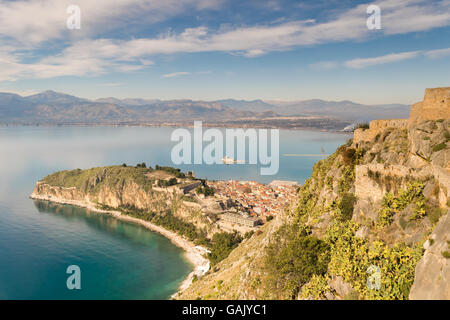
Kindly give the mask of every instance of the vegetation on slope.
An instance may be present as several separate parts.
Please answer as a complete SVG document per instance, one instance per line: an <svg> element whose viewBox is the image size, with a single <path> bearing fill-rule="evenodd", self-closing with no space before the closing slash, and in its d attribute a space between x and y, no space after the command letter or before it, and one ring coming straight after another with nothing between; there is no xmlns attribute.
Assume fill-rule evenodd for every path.
<svg viewBox="0 0 450 320"><path fill-rule="evenodd" d="M235 231L235 232L231 233L223 232L214 234L212 238L210 243L211 253L208 254L208 259L210 260L212 267L218 263L224 259L228 257L232 250L236 248L243 239L241 235Z"/></svg>
<svg viewBox="0 0 450 320"><path fill-rule="evenodd" d="M341 147L331 156L315 164L312 175L299 190L297 200L286 213L278 215L235 249L231 254L181 295L182 299L390 299L408 299L415 277L416 265L423 255L425 239L431 246L434 239L430 237L435 226L448 209L442 207L442 195L447 192L438 180L425 171L421 172L414 166L415 161L423 160L425 165L445 166L448 148L433 153L433 146L439 144L448 135L449 119L441 123L425 122L410 130L389 128L379 133L373 140L358 144L358 148L353 148L352 141ZM357 198L354 191L364 189L365 185L382 194L382 198L368 197ZM356 165L366 165L367 177L362 169L356 184ZM403 167L406 174L400 175L391 171L391 166ZM449 250L439 250L439 256L449 257ZM222 285L216 286L220 279Z"/></svg>
<svg viewBox="0 0 450 320"><path fill-rule="evenodd" d="M152 172L153 168L137 167L111 166L107 167L101 167L83 170L79 169L62 171L54 173L41 180L43 182L52 186L64 187L69 188L73 187L86 193L88 192L94 194L99 191L102 187L106 186L115 189L127 181L133 181L147 191L151 191L152 187L153 181L147 178L145 174Z"/></svg>
<svg viewBox="0 0 450 320"><path fill-rule="evenodd" d="M278 292L280 295L276 298L283 299L295 299L297 296L301 287L307 283L314 276L322 276L326 274L328 262L330 258L329 245L316 237L309 234L303 230L300 233L295 226L284 225L275 235L275 240L267 247L266 265L268 277L266 279L266 290L272 292Z"/></svg>
<svg viewBox="0 0 450 320"><path fill-rule="evenodd" d="M307 298L320 299L333 294L328 281L338 276L351 285L355 292L354 297L361 299L407 299L413 282L415 265L422 255L421 245L409 247L402 242L389 247L384 241L357 237L356 233L361 225L351 220L356 199L352 191L355 174L355 165L361 162L365 150L352 149L348 145L339 148L335 154L315 165L312 177L300 188L298 204L293 214L295 222L286 233L287 226L283 227L273 239L266 253L266 268L272 272L273 276L269 276L265 285L270 298ZM389 210L399 210L422 198L421 192L423 185L415 183L389 201ZM323 187L330 183L327 175L337 168L339 172L333 179L337 185L337 195L329 205L320 197ZM367 283L372 281L370 269L381 271L380 289L369 289ZM387 223L391 220L382 216L381 220ZM321 227L324 217L328 218L327 223ZM385 215L390 217L391 213Z"/></svg>

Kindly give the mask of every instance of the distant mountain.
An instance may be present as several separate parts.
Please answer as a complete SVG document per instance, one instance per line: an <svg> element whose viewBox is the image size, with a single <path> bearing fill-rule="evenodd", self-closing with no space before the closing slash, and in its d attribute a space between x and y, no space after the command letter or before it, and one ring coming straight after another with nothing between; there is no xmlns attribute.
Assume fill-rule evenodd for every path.
<svg viewBox="0 0 450 320"><path fill-rule="evenodd" d="M24 100L37 104L50 104L54 105L59 104L59 105L63 104L88 103L90 100L80 98L66 94L60 93L53 91L49 90L38 94L27 96Z"/></svg>
<svg viewBox="0 0 450 320"><path fill-rule="evenodd" d="M173 100L168 101L144 99L118 99L113 97L91 100L53 91L46 91L41 93L24 97L16 94L6 93L0 93L0 123L45 123L52 124L56 123L67 124L75 123L98 124L135 124L169 122L181 122L199 120L218 122L235 121L241 119L258 119L285 116L312 116L353 122L384 118L405 118L409 116L410 107L406 105L380 105L372 106L360 104L349 101L325 101L320 99L291 102L284 102L256 100L251 101L230 99L214 101Z"/></svg>
<svg viewBox="0 0 450 320"><path fill-rule="evenodd" d="M356 121L368 121L377 119L396 118L409 118L411 105L396 104L374 105L367 105L355 103L347 100L341 101L328 101L317 99L289 102L256 100L252 101L238 100L229 99L217 101L223 104L240 110L261 112L270 110L277 114L287 116L319 116Z"/></svg>
<svg viewBox="0 0 450 320"><path fill-rule="evenodd" d="M0 122L7 123L33 123L52 124L56 123L65 124L81 123L92 124L133 124L203 120L225 121L231 119L252 117L257 118L263 116L255 112L233 109L216 102L209 102L186 100L179 100L167 101L136 99L121 99L109 98L99 99L94 101L52 91L46 91L41 93L25 97L19 95L7 93L0 93Z"/></svg>
<svg viewBox="0 0 450 320"><path fill-rule="evenodd" d="M397 118L408 118L411 107L410 105L396 104L374 105L367 105L355 103L351 101L327 101L316 99L286 103L282 103L272 102L274 107L273 111L282 115L308 115L327 116L340 119L357 120L362 120L367 121L376 119Z"/></svg>
<svg viewBox="0 0 450 320"><path fill-rule="evenodd" d="M222 105L240 110L258 112L273 111L274 107L274 105L272 105L261 100L254 100L250 101L242 100L227 99L225 100L219 100L215 102L217 102L222 104Z"/></svg>
<svg viewBox="0 0 450 320"><path fill-rule="evenodd" d="M278 115L289 116L317 116L334 118L360 122L361 121L368 121L376 119L395 118L409 118L410 106L401 104L369 105L360 104L349 101L327 101L318 99L290 102L271 101L255 100L251 101L227 99L216 101L226 106L240 110L245 111L262 112L271 111Z"/></svg>

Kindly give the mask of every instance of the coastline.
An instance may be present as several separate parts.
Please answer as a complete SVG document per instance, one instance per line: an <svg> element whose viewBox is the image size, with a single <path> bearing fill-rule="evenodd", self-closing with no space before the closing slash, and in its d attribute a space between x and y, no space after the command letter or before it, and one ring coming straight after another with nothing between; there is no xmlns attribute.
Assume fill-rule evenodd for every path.
<svg viewBox="0 0 450 320"><path fill-rule="evenodd" d="M105 210L97 208L94 204L86 201L69 200L57 198L50 196L45 196L36 194L33 192L30 196L31 199L75 206L87 209L94 212L107 214L119 220L138 224L146 228L151 231L159 233L170 240L175 245L184 250L184 256L194 267L193 271L188 274L188 275L180 284L177 291L172 295L170 299L174 299L177 295L189 287L192 283L194 276L201 276L209 270L209 260L204 257L205 249L199 246L177 234L162 227L145 220L125 215L118 211L110 210Z"/></svg>
<svg viewBox="0 0 450 320"><path fill-rule="evenodd" d="M93 124L85 123L14 123L0 122L0 127L106 127L110 128L127 127L152 128L183 128L187 129L192 128L192 123L179 123L167 124L147 123L126 124L106 123ZM353 132L343 131L340 129L327 129L318 126L308 127L309 126L301 127L296 127L273 125L258 125L247 127L238 124L220 123L204 123L203 128L214 128L218 129L235 128L242 128L267 129L274 129L290 131L303 131L326 132L330 133L353 134Z"/></svg>

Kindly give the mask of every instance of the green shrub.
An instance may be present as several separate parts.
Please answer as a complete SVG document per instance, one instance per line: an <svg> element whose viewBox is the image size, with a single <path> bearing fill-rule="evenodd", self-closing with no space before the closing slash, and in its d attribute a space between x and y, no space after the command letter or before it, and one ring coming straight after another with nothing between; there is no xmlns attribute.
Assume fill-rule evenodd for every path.
<svg viewBox="0 0 450 320"><path fill-rule="evenodd" d="M355 129L361 129L365 130L369 129L370 126L369 123L361 123L357 125Z"/></svg>
<svg viewBox="0 0 450 320"><path fill-rule="evenodd" d="M223 232L214 234L211 240L211 251L208 255L208 259L210 260L212 267L218 263L224 259L228 257L232 250L237 247L242 240L243 240L239 233L235 232L231 233Z"/></svg>
<svg viewBox="0 0 450 320"><path fill-rule="evenodd" d="M255 232L253 230L251 231L247 231L244 235L244 239L250 239Z"/></svg>
<svg viewBox="0 0 450 320"><path fill-rule="evenodd" d="M426 214L425 207L425 200L422 192L424 185L420 182L410 182L406 188L399 191L398 195L395 195L389 192L385 195L382 201L382 208L379 212L377 222L377 226L382 227L390 225L393 220L393 216L407 207L409 204L414 203L416 204L416 208L414 213L411 219L417 219L421 218Z"/></svg>
<svg viewBox="0 0 450 320"><path fill-rule="evenodd" d="M319 275L313 275L310 281L301 288L300 297L300 298L305 299L312 299L317 300L322 299L326 299L325 293L329 292L331 289L328 284L327 278L325 276Z"/></svg>
<svg viewBox="0 0 450 320"><path fill-rule="evenodd" d="M266 255L265 266L268 274L267 285L268 292L276 292L280 294L278 298L295 299L303 285L309 282L314 275L323 275L326 273L329 260L329 246L322 240L302 232L298 233L298 229L294 226L286 226L277 232L275 239L270 244L266 250Z"/></svg>
<svg viewBox="0 0 450 320"><path fill-rule="evenodd" d="M177 184L178 182L177 178L173 177L168 180L158 180L157 185L162 188L172 186Z"/></svg>
<svg viewBox="0 0 450 320"><path fill-rule="evenodd" d="M213 196L214 194L214 189L206 185L204 186L200 186L196 188L196 193L198 194L202 194L206 196Z"/></svg>
<svg viewBox="0 0 450 320"><path fill-rule="evenodd" d="M450 142L450 132L449 131L445 131L444 133L444 137L448 143L449 140Z"/></svg>
<svg viewBox="0 0 450 320"><path fill-rule="evenodd" d="M446 144L447 143L443 142L442 143L435 145L432 150L434 151L432 152L437 152L442 150L446 148Z"/></svg>
<svg viewBox="0 0 450 320"><path fill-rule="evenodd" d="M185 178L185 175L179 168L175 168L166 166L162 166L156 165L155 168L155 170L159 170L164 171L172 175L173 175L178 178Z"/></svg>
<svg viewBox="0 0 450 320"><path fill-rule="evenodd" d="M353 214L354 206L357 200L354 194L346 193L341 197L341 198L338 204L338 208L339 210L341 219L345 221L345 220L349 220L352 218Z"/></svg>
<svg viewBox="0 0 450 320"><path fill-rule="evenodd" d="M381 241L367 242L367 240L356 237L355 234L359 227L359 225L352 221L340 222L336 221L327 233L327 242L330 246L331 258L328 267L328 276L341 276L346 282L350 283L353 289L357 291L361 299L382 299L389 300L408 299L410 288L414 280L415 267L423 252L423 248L419 246L411 248L403 244L396 244L390 247ZM381 273L381 290L372 290L367 287L367 281L370 274L367 272L370 266L375 266L379 268Z"/></svg>
<svg viewBox="0 0 450 320"><path fill-rule="evenodd" d="M356 150L353 148L345 148L342 153L342 157L343 157L344 164L348 165L352 164L354 155L355 155Z"/></svg>

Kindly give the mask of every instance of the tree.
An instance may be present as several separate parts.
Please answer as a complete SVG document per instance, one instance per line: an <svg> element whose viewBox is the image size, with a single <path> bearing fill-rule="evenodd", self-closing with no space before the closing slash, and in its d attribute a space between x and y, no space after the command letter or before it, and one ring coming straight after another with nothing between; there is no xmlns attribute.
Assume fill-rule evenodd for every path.
<svg viewBox="0 0 450 320"><path fill-rule="evenodd" d="M229 233L225 232L219 233L214 234L211 241L212 245L211 252L207 255L213 266L215 265L227 257L233 249L237 247L242 240L243 240L240 234L235 231L233 233Z"/></svg>
<svg viewBox="0 0 450 320"><path fill-rule="evenodd" d="M313 275L324 275L327 271L327 267L330 260L329 246L326 242L304 232L299 232L296 227L289 226L285 226L278 231L274 241L268 246L265 265L268 271L268 284L270 291L277 292L282 292L285 298L296 298L301 287L309 281Z"/></svg>

